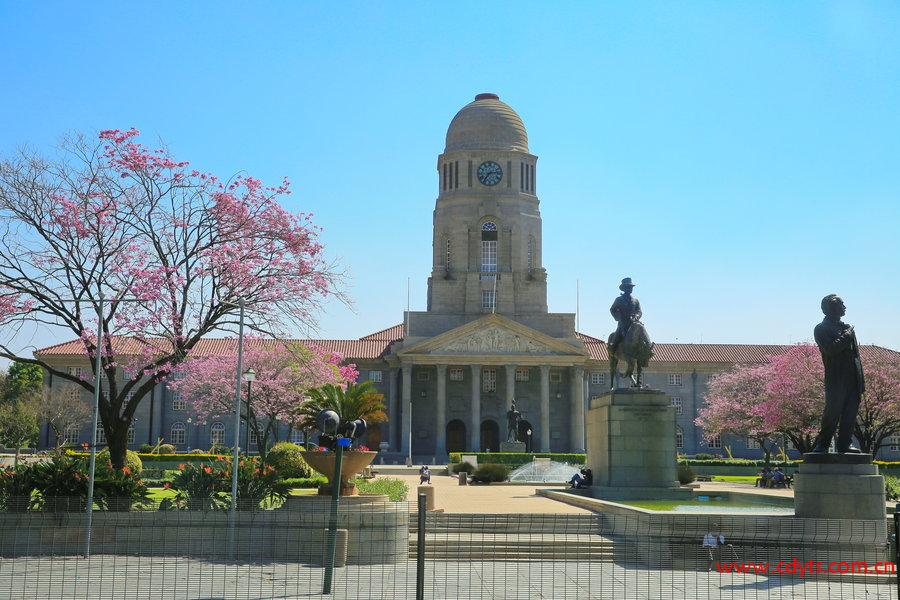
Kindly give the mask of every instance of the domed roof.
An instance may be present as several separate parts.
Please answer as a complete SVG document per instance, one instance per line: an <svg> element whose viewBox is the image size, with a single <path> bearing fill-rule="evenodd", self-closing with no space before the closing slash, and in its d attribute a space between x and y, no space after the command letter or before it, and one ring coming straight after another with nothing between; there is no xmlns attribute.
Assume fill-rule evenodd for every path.
<svg viewBox="0 0 900 600"><path fill-rule="evenodd" d="M463 107L450 122L446 137L445 152L476 149L495 149L528 152L527 132L521 118L510 106L500 100L496 94L484 93L476 96L474 101Z"/></svg>

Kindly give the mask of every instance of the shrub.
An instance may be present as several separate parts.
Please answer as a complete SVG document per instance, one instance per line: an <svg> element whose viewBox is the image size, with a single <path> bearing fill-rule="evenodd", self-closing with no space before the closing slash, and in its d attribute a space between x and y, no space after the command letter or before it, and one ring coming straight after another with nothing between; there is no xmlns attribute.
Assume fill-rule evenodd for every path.
<svg viewBox="0 0 900 600"><path fill-rule="evenodd" d="M27 467L21 467L17 470L10 468L0 469L0 511L13 512L21 512L27 510L31 501L31 496L34 486Z"/></svg>
<svg viewBox="0 0 900 600"><path fill-rule="evenodd" d="M126 450L125 466L136 476L140 476L143 471L143 464L141 459L136 452L130 450ZM110 452L108 448L105 448L97 454L97 464L98 468L107 468L110 464Z"/></svg>
<svg viewBox="0 0 900 600"><path fill-rule="evenodd" d="M288 478L283 481L291 488L317 488L328 483L328 479L323 476L316 476L318 477L298 478Z"/></svg>
<svg viewBox="0 0 900 600"><path fill-rule="evenodd" d="M207 452L202 449L196 448L198 449L193 449L189 451L188 450L188 454L195 455L203 455Z"/></svg>
<svg viewBox="0 0 900 600"><path fill-rule="evenodd" d="M886 495L888 500L900 501L900 477L888 475L885 478Z"/></svg>
<svg viewBox="0 0 900 600"><path fill-rule="evenodd" d="M209 449L208 454L213 455L226 455L232 453L232 449L221 444L213 444Z"/></svg>
<svg viewBox="0 0 900 600"><path fill-rule="evenodd" d="M677 464L677 476L680 483L684 485L694 482L696 480L696 476L694 470L688 465L683 463Z"/></svg>
<svg viewBox="0 0 900 600"><path fill-rule="evenodd" d="M174 445L170 444L161 444L158 448L157 452L161 455L166 454L174 454L176 450Z"/></svg>
<svg viewBox="0 0 900 600"><path fill-rule="evenodd" d="M472 476L473 481L483 483L500 482L507 481L509 474L509 469L506 465L500 464L484 464L477 468Z"/></svg>
<svg viewBox="0 0 900 600"><path fill-rule="evenodd" d="M407 485L404 481L390 478L377 478L373 480L357 479L355 482L360 494L369 495L387 495L391 501L396 502L406 500L409 491Z"/></svg>
<svg viewBox="0 0 900 600"><path fill-rule="evenodd" d="M152 445L146 443L142 444L141 444L138 451L141 453L144 453L148 454L152 452L154 448Z"/></svg>
<svg viewBox="0 0 900 600"><path fill-rule="evenodd" d="M177 492L174 498L166 498L160 504L160 510L174 509L209 510L224 509L229 506L228 496L225 491L230 490L230 483L223 477L222 470L215 465L201 464L179 464L179 471L171 483L164 484L165 489L175 489Z"/></svg>
<svg viewBox="0 0 900 600"><path fill-rule="evenodd" d="M474 472L475 468L472 464L468 462L458 463L454 464L451 468L453 473L457 474L463 472L470 474Z"/></svg>
<svg viewBox="0 0 900 600"><path fill-rule="evenodd" d="M713 460L722 458L720 455L708 453L698 453L694 455L694 459L699 460Z"/></svg>
<svg viewBox="0 0 900 600"><path fill-rule="evenodd" d="M266 458L266 462L273 467L278 475L284 478L309 478L312 472L302 456L303 448L296 444L288 442L281 442L274 445L267 454Z"/></svg>
<svg viewBox="0 0 900 600"><path fill-rule="evenodd" d="M504 464L514 468L532 462L535 457L544 458L549 458L553 461L577 465L585 464L585 454L569 453L532 453L474 452L470 453L449 453L450 463L459 463L463 454L468 455L474 455L479 463L500 464Z"/></svg>

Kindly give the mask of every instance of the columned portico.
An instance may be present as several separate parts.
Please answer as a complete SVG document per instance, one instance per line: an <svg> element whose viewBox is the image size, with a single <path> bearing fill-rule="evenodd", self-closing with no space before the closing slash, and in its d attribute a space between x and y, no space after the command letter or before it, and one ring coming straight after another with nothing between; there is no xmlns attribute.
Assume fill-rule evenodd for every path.
<svg viewBox="0 0 900 600"><path fill-rule="evenodd" d="M551 437L550 430L550 388L549 384L550 370L550 365L540 365L541 376L540 409L540 451L545 452L550 452L550 441Z"/></svg>
<svg viewBox="0 0 900 600"><path fill-rule="evenodd" d="M446 385L447 365L440 364L436 365L437 387L436 401L435 454L439 461L446 453Z"/></svg>
<svg viewBox="0 0 900 600"><path fill-rule="evenodd" d="M392 451L399 451L401 446L400 441L400 432L403 430L400 422L401 415L400 406L399 388L397 380L399 372L399 368L393 367L389 369L388 383L389 421L389 436L386 441L388 441Z"/></svg>
<svg viewBox="0 0 900 600"><path fill-rule="evenodd" d="M572 369L571 388L571 394L570 398L571 404L571 425L570 448L572 452L580 453L584 451L584 368L580 366L574 366Z"/></svg>
<svg viewBox="0 0 900 600"><path fill-rule="evenodd" d="M505 385L506 393L506 411L509 411L515 398L515 377L516 365L510 364L505 365L506 379L506 387Z"/></svg>
<svg viewBox="0 0 900 600"><path fill-rule="evenodd" d="M470 441L471 451L480 451L481 447L481 365L471 365L472 383L471 406L471 422Z"/></svg>
<svg viewBox="0 0 900 600"><path fill-rule="evenodd" d="M409 453L409 446L411 434L412 420L411 408L412 408L411 396L412 378L412 364L403 364L401 367L402 376L401 393L401 402L402 406L401 411L402 415L401 438L401 452L405 455Z"/></svg>

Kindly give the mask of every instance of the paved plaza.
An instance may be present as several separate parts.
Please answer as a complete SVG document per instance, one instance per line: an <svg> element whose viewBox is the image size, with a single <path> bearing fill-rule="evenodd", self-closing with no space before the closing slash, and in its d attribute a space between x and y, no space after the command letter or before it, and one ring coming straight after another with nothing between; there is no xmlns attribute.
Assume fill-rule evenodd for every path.
<svg viewBox="0 0 900 600"><path fill-rule="evenodd" d="M273 563L234 564L179 558L164 558L96 556L88 560L76 558L22 558L0 562L0 598L31 599L151 599L155 600L299 598L372 599L402 599L415 597L415 562L397 565L355 566L336 569L332 596L321 595L323 569L295 564ZM425 598L570 599L652 599L656 598L765 599L815 598L819 600L849 598L889 600L897 597L891 585L813 581L792 578L710 574L705 572L640 570L603 562L542 561L538 562L472 562L430 561L426 563Z"/></svg>

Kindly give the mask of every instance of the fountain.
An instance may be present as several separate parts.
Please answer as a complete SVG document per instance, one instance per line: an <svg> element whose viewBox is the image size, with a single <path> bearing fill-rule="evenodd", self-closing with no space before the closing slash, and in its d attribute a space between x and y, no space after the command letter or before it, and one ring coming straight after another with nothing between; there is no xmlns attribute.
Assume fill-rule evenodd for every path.
<svg viewBox="0 0 900 600"><path fill-rule="evenodd" d="M513 470L509 476L509 482L538 483L568 483L575 474L579 472L581 465L574 465L554 461L544 460L535 460Z"/></svg>

